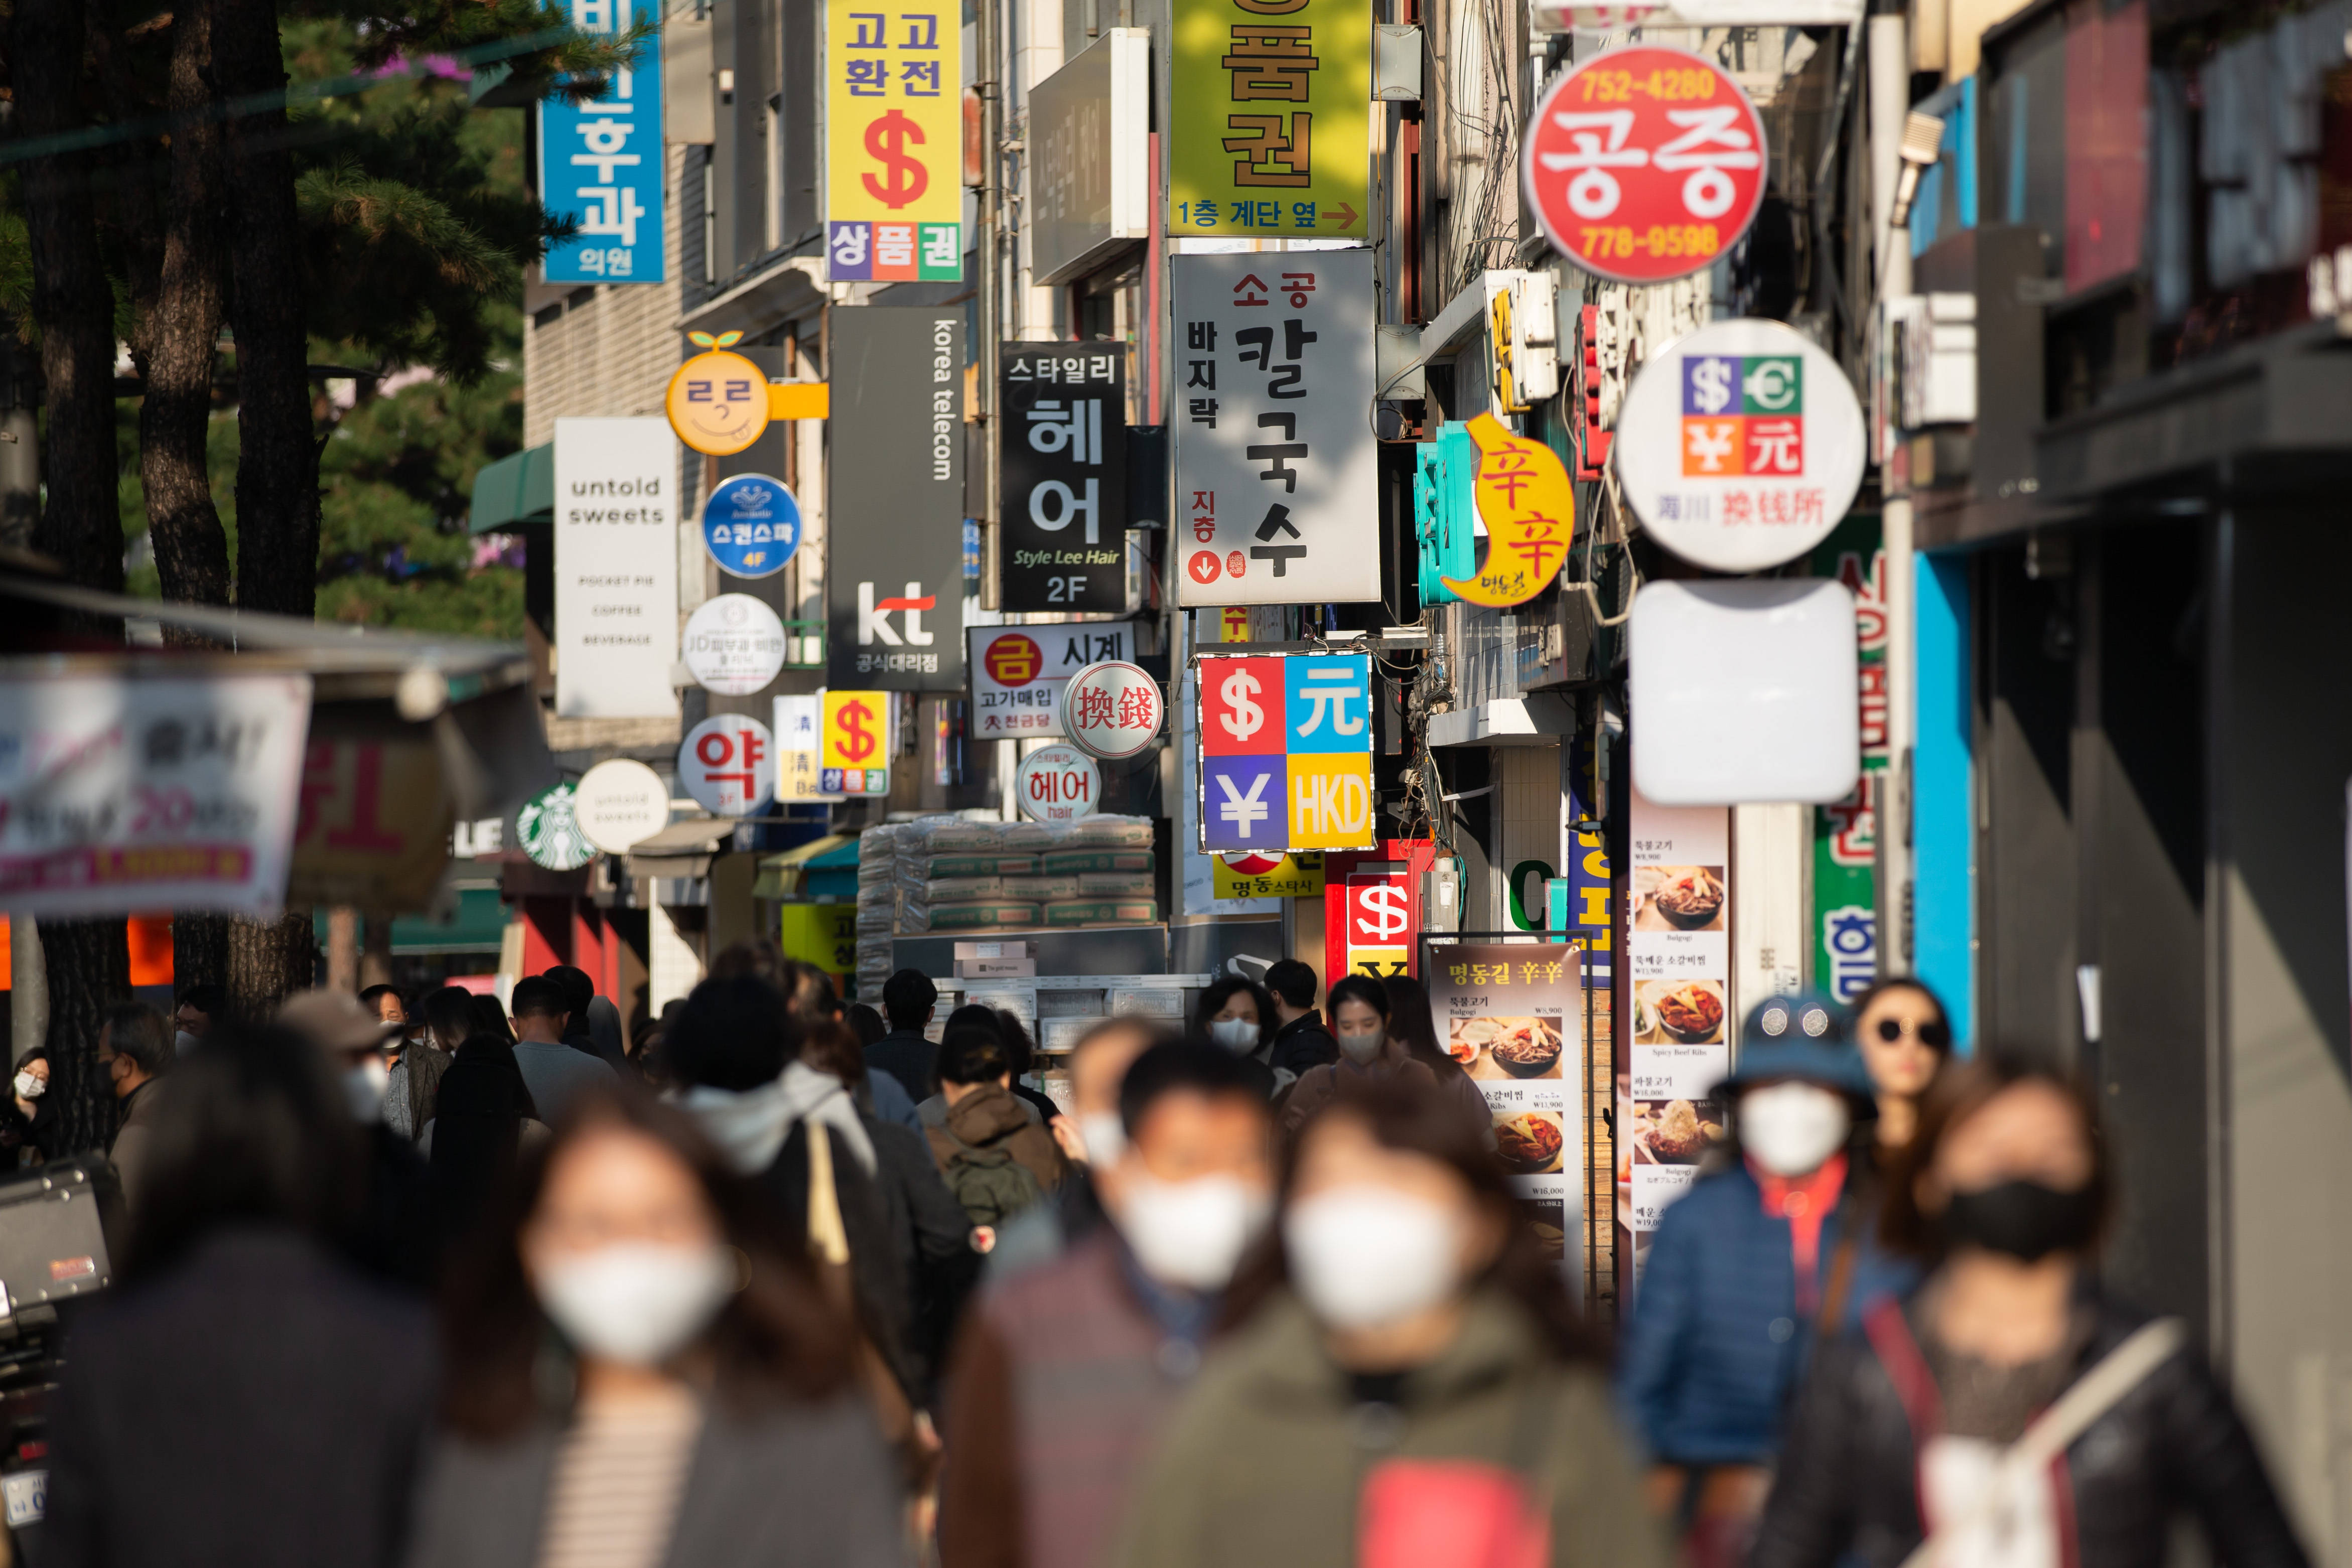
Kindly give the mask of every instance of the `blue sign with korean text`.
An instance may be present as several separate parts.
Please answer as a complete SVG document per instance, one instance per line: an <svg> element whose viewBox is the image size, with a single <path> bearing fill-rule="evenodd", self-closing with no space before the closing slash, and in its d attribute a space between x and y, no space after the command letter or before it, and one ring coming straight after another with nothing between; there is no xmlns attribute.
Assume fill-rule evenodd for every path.
<svg viewBox="0 0 2352 1568"><path fill-rule="evenodd" d="M703 510L703 538L709 554L724 570L742 579L765 578L782 570L793 556L801 538L802 522L795 497L782 481L765 475L741 474L724 479L713 490Z"/></svg>
<svg viewBox="0 0 2352 1568"><path fill-rule="evenodd" d="M551 99L539 105L540 193L551 214L573 221L576 234L549 247L542 273L547 283L658 283L665 280L664 157L659 34L641 39L631 65L613 72L603 93L581 105ZM625 32L635 23L639 0L564 0L569 19L583 33L612 35ZM648 19L659 21L647 2Z"/></svg>

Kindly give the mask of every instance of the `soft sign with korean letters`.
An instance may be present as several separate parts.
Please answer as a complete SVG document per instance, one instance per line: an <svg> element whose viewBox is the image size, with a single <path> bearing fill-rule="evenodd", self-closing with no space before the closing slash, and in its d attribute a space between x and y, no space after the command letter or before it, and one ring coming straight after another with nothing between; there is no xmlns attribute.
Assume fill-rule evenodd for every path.
<svg viewBox="0 0 2352 1568"><path fill-rule="evenodd" d="M550 244L543 264L548 283L662 283L665 278L661 35L656 31L639 40L631 64L613 71L604 90L586 103L572 104L557 95L539 104L540 191L551 214L572 219L578 226L575 236ZM564 7L574 28L589 35L624 34L639 20L659 21L659 9L630 0L569 0Z"/></svg>
<svg viewBox="0 0 2352 1568"><path fill-rule="evenodd" d="M971 736L978 740L1052 738L1065 736L1062 697L1070 677L1090 664L1108 660L1129 661L1139 652L1134 622L1087 622L1084 623L981 626L968 629L969 664L972 685Z"/></svg>
<svg viewBox="0 0 2352 1568"><path fill-rule="evenodd" d="M1015 774L1015 798L1023 814L1040 822L1069 822L1092 814L1099 808L1102 786L1101 772L1093 758L1067 743L1042 747L1023 758Z"/></svg>
<svg viewBox="0 0 2352 1568"><path fill-rule="evenodd" d="M887 795L895 716L892 695L887 692L829 690L823 694L820 741L820 790L826 795Z"/></svg>
<svg viewBox="0 0 2352 1568"><path fill-rule="evenodd" d="M832 280L958 281L962 272L961 153L961 10L935 4L878 9L870 0L827 0L825 70L827 74L827 258Z"/></svg>
<svg viewBox="0 0 2352 1568"><path fill-rule="evenodd" d="M1203 655L1195 669L1199 703L1202 851L1215 853L1370 848L1376 841L1369 656L1360 654Z"/></svg>
<svg viewBox="0 0 2352 1568"><path fill-rule="evenodd" d="M786 636L780 618L770 605L749 594L727 593L707 600L688 619L684 633L684 657L690 673L706 690L724 695L748 695L758 692L773 681L782 667Z"/></svg>
<svg viewBox="0 0 2352 1568"><path fill-rule="evenodd" d="M1177 397L1177 514L1180 602L1185 606L1368 601L1380 597L1377 445L1368 415L1375 387L1371 253L1361 250L1179 256L1172 259Z"/></svg>

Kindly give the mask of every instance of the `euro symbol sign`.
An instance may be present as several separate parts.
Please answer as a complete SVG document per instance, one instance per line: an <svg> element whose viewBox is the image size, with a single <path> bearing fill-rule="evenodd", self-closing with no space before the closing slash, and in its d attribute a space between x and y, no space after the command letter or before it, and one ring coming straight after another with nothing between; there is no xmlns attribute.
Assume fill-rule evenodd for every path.
<svg viewBox="0 0 2352 1568"><path fill-rule="evenodd" d="M904 151L908 142L920 146L927 141L922 130L901 110L893 109L869 125L864 137L866 152L884 165L887 172L880 180L872 172L862 175L865 187L873 197L895 211L918 200L928 187L929 173L921 162Z"/></svg>
<svg viewBox="0 0 2352 1568"><path fill-rule="evenodd" d="M843 708L838 721L843 736L839 749L850 761L862 763L875 753L877 738L866 730L869 716L864 708L853 706Z"/></svg>

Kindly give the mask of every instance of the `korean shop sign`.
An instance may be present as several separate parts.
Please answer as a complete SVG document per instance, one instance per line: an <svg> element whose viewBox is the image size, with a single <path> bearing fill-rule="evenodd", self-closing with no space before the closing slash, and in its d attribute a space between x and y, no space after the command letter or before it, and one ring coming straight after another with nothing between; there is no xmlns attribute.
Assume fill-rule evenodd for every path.
<svg viewBox="0 0 2352 1568"><path fill-rule="evenodd" d="M1015 773L1014 789L1017 805L1024 815L1040 822L1071 822L1097 810L1102 792L1101 772L1094 758L1069 744L1055 744L1038 748L1023 758Z"/></svg>
<svg viewBox="0 0 2352 1568"><path fill-rule="evenodd" d="M971 736L976 740L1056 738L1066 736L1061 698L1072 675L1100 661L1131 661L1138 650L1133 622L1091 622L1077 624L972 627L967 631L971 691Z"/></svg>
<svg viewBox="0 0 2352 1568"><path fill-rule="evenodd" d="M1560 79L1540 99L1522 143L1521 171L1524 195L1554 247L1584 270L1623 283L1652 285L1704 270L1747 232L1767 184L1765 141L1760 120L1741 88L1713 62L1680 49L1642 46L1602 52Z"/></svg>
<svg viewBox="0 0 2352 1568"><path fill-rule="evenodd" d="M831 388L824 382L770 382L763 371L747 357L730 351L744 334L733 329L714 335L698 331L688 333L689 340L703 350L686 361L672 376L665 394L665 411L677 438L694 451L720 457L741 452L758 441L772 421L827 418ZM793 539L784 555L797 545L798 509L787 491L784 498L791 510ZM782 567L781 558L770 569L736 574L761 577ZM709 540L715 555L721 541ZM745 542L730 536L730 544ZM756 540L757 518L751 531Z"/></svg>
<svg viewBox="0 0 2352 1568"><path fill-rule="evenodd" d="M1369 849L1377 841L1368 654L1226 655L1203 653L1197 660L1201 851L1217 854Z"/></svg>
<svg viewBox="0 0 2352 1568"><path fill-rule="evenodd" d="M822 788L821 739L824 697L822 694L790 694L774 696L772 703L772 727L777 749L775 799L780 803L837 799L841 791L828 793Z"/></svg>
<svg viewBox="0 0 2352 1568"><path fill-rule="evenodd" d="M771 476L746 473L725 478L712 490L703 508L702 526L706 551L722 570L739 578L755 580L774 575L791 560L802 536L802 522L797 502L789 486Z"/></svg>
<svg viewBox="0 0 2352 1568"><path fill-rule="evenodd" d="M554 547L556 678L556 713L562 717L668 717L677 713L677 698L668 678L677 653L677 516L674 508L679 458L672 433L659 418L559 418L554 423Z"/></svg>
<svg viewBox="0 0 2352 1568"><path fill-rule="evenodd" d="M677 755L677 770L682 787L705 810L719 815L741 816L756 812L773 800L776 778L773 737L766 724L743 715L722 715L707 718L688 731Z"/></svg>
<svg viewBox="0 0 2352 1568"><path fill-rule="evenodd" d="M962 273L961 153L961 12L954 7L877 8L871 0L826 0L827 144L827 257L832 280L958 280Z"/></svg>
<svg viewBox="0 0 2352 1568"><path fill-rule="evenodd" d="M1213 895L1220 899L1281 897L1321 897L1325 888L1323 860L1318 852L1305 852L1295 856L1248 852L1213 857Z"/></svg>
<svg viewBox="0 0 2352 1568"><path fill-rule="evenodd" d="M1653 356L1639 371L1622 405L1613 453L1627 503L1659 542L1691 563L1719 571L1744 572L1776 567L1811 551L1844 517L1858 490L1864 465L1865 431L1858 399L1838 363L1798 331L1772 320L1733 319L1703 327Z"/></svg>
<svg viewBox="0 0 2352 1568"><path fill-rule="evenodd" d="M1177 235L1305 236L1351 237L1366 234L1372 13L1360 0L1174 0L1168 229Z"/></svg>
<svg viewBox="0 0 2352 1568"><path fill-rule="evenodd" d="M1000 350L1001 397L998 418L1002 526L1000 607L1007 612L1120 612L1126 610L1126 410L1124 354L1115 343L1004 344Z"/></svg>
<svg viewBox="0 0 2352 1568"><path fill-rule="evenodd" d="M1380 597L1377 451L1368 413L1374 392L1372 255L1367 248L1320 252L1182 255L1172 258L1178 429L1176 455L1181 605L1370 601Z"/></svg>
<svg viewBox="0 0 2352 1568"><path fill-rule="evenodd" d="M549 284L665 282L664 138L661 97L661 37L657 31L640 40L631 64L612 72L604 90L587 103L574 104L551 97L539 104L540 191L551 216L571 218L578 226L576 235L549 246L543 274ZM593 36L625 33L639 19L660 21L658 8L632 0L565 0L564 8L573 27Z"/></svg>
<svg viewBox="0 0 2352 1568"><path fill-rule="evenodd" d="M1135 756L1153 745L1165 721L1165 700L1158 682L1139 666L1121 661L1105 661L1088 666L1072 675L1064 695L1064 724L1071 743L1091 757L1116 761Z"/></svg>
<svg viewBox="0 0 2352 1568"><path fill-rule="evenodd" d="M828 691L823 694L819 752L821 791L826 795L887 795L896 715L892 694L880 691Z"/></svg>
<svg viewBox="0 0 2352 1568"><path fill-rule="evenodd" d="M1506 609L1535 598L1555 580L1574 534L1572 488L1561 460L1544 444L1514 435L1490 413L1481 413L1467 423L1466 433L1477 454L1477 466L1471 486L1475 507L1488 535L1487 551L1473 580L1441 579L1455 599L1486 606Z"/></svg>

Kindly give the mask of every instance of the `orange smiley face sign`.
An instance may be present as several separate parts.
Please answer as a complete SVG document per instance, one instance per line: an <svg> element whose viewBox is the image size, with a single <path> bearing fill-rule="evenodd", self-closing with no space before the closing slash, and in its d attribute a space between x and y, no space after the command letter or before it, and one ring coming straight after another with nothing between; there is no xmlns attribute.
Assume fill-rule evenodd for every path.
<svg viewBox="0 0 2352 1568"><path fill-rule="evenodd" d="M724 456L740 453L753 444L763 434L772 417L769 382L765 372L745 357L726 351L742 338L740 331L729 331L715 336L701 332L689 333L690 340L708 350L682 363L669 382L666 401L667 418L679 440L691 449L708 455Z"/></svg>

